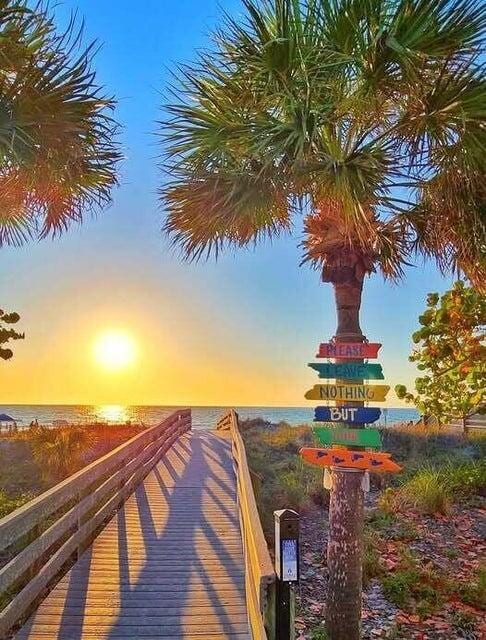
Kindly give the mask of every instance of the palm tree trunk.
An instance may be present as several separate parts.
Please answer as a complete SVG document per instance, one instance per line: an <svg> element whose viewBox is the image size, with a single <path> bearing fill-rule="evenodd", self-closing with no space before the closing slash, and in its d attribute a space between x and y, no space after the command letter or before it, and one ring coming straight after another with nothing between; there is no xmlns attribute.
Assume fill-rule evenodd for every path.
<svg viewBox="0 0 486 640"><path fill-rule="evenodd" d="M364 518L362 481L364 472L334 468L329 513L329 536L327 560L329 573L328 592L326 611L326 626L330 640L360 640L362 584L362 553ZM343 341L361 342L365 339L360 329L359 318L363 280L354 279L350 282L334 282L338 324L335 341Z"/></svg>

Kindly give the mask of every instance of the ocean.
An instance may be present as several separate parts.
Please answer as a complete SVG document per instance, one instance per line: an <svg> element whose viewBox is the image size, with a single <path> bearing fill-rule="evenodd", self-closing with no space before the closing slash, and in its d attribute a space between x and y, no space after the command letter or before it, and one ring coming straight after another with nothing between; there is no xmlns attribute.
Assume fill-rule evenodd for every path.
<svg viewBox="0 0 486 640"><path fill-rule="evenodd" d="M132 406L110 405L97 406L85 405L0 405L0 413L4 413L15 419L20 426L28 426L33 420L37 420L40 424L51 424L57 420L64 420L70 423L82 424L95 422L122 423L130 421L138 424L155 425L180 407L170 406ZM294 425L309 423L313 421L313 407L234 407L242 420L258 418L275 423L284 422ZM193 429L213 428L219 417L227 411L228 407L192 407ZM381 416L375 425L387 426L419 419L419 414L414 409L394 408L383 408Z"/></svg>

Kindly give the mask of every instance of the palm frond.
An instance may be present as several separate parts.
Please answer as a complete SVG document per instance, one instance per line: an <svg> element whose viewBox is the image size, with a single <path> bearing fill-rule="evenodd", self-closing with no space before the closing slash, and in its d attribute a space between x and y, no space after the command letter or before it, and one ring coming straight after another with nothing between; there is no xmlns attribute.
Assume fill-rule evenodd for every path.
<svg viewBox="0 0 486 640"><path fill-rule="evenodd" d="M80 221L85 213L95 211L109 203L112 189L117 184L117 168L121 155L116 139L118 127L111 114L115 101L102 95L92 68L93 46L81 49L82 29L73 21L64 33L57 33L51 14L39 6L31 11L23 1L7 0L0 18L0 191L2 214L0 230L0 244L9 243L19 244L32 237L42 237L64 231L74 219Z"/></svg>
<svg viewBox="0 0 486 640"><path fill-rule="evenodd" d="M185 257L189 259L197 259L219 253L226 245L245 246L266 236L272 236L288 230L290 225L289 203L282 185L272 183L263 172L251 173L243 171L192 174L184 179L172 183L164 192L164 200L170 212L165 224L165 231L171 236L174 243L180 246Z"/></svg>
<svg viewBox="0 0 486 640"><path fill-rule="evenodd" d="M291 213L306 212L305 260L324 269L344 253L366 273L378 267L386 277L399 278L415 249L434 257L443 268L467 267L470 276L479 273L482 242L480 176L484 176L486 87L480 53L486 30L486 4L473 0L244 0L245 15L240 21L226 15L223 26L215 32L213 49L203 52L194 63L180 68L161 129L165 158L162 166L170 177L160 192L168 217L164 228L188 255L198 256L230 246L240 246L289 227ZM305 201L305 207L291 205Z"/></svg>

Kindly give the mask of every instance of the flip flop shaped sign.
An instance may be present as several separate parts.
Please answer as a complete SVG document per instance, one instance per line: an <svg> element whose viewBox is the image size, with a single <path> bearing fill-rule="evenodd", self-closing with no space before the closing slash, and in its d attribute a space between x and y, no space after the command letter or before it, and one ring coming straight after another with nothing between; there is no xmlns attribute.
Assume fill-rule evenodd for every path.
<svg viewBox="0 0 486 640"><path fill-rule="evenodd" d="M310 363L307 365L319 373L319 378L323 379L327 379L331 378L338 379L360 380L365 379L383 380L384 376L381 364L359 363Z"/></svg>
<svg viewBox="0 0 486 640"><path fill-rule="evenodd" d="M398 472L402 469L396 462L391 459L391 454L383 452L354 451L336 447L327 449L311 448L306 447L300 450L301 457L308 463L321 467L338 467L365 470L369 470L375 472Z"/></svg>
<svg viewBox="0 0 486 640"><path fill-rule="evenodd" d="M306 392L305 399L316 400L353 401L376 401L380 402L385 400L386 395L390 388L388 385L371 385L349 384L318 384Z"/></svg>
<svg viewBox="0 0 486 640"><path fill-rule="evenodd" d="M322 406L317 406L314 411L314 422L321 422L352 423L363 424L372 423L379 419L381 412L380 408L344 406L328 407Z"/></svg>
<svg viewBox="0 0 486 640"><path fill-rule="evenodd" d="M382 345L379 343L346 343L342 342L336 343L332 342L330 343L321 343L316 357L321 358L355 359L368 358L377 358L379 349Z"/></svg>

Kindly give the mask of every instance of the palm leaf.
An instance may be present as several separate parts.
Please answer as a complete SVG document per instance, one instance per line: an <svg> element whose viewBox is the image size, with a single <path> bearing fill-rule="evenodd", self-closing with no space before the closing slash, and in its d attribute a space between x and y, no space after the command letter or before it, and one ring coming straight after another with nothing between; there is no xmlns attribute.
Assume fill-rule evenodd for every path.
<svg viewBox="0 0 486 640"><path fill-rule="evenodd" d="M73 221L80 221L86 212L93 212L110 203L111 191L117 180L116 174L120 153L116 140L117 126L111 115L114 105L113 99L103 97L92 70L93 45L81 49L82 31L73 20L65 33L58 34L51 15L39 6L31 11L24 2L8 0L0 13L0 199L2 211L0 221L0 244L20 244L33 237L43 237L64 231Z"/></svg>
<svg viewBox="0 0 486 640"><path fill-rule="evenodd" d="M202 257L227 246L241 246L290 227L290 215L306 214L305 260L323 269L337 260L340 252L355 253L359 267L369 272L379 266L385 276L397 278L415 250L436 259L441 269L459 266L477 281L486 276L480 254L485 245L482 197L479 182L484 173L486 86L478 52L485 42L486 6L474 0L244 0L245 16L241 21L226 15L223 26L215 33L213 49L203 52L193 64L179 68L161 129L165 157L162 165L170 177L160 191L168 216L164 228L189 256Z"/></svg>

